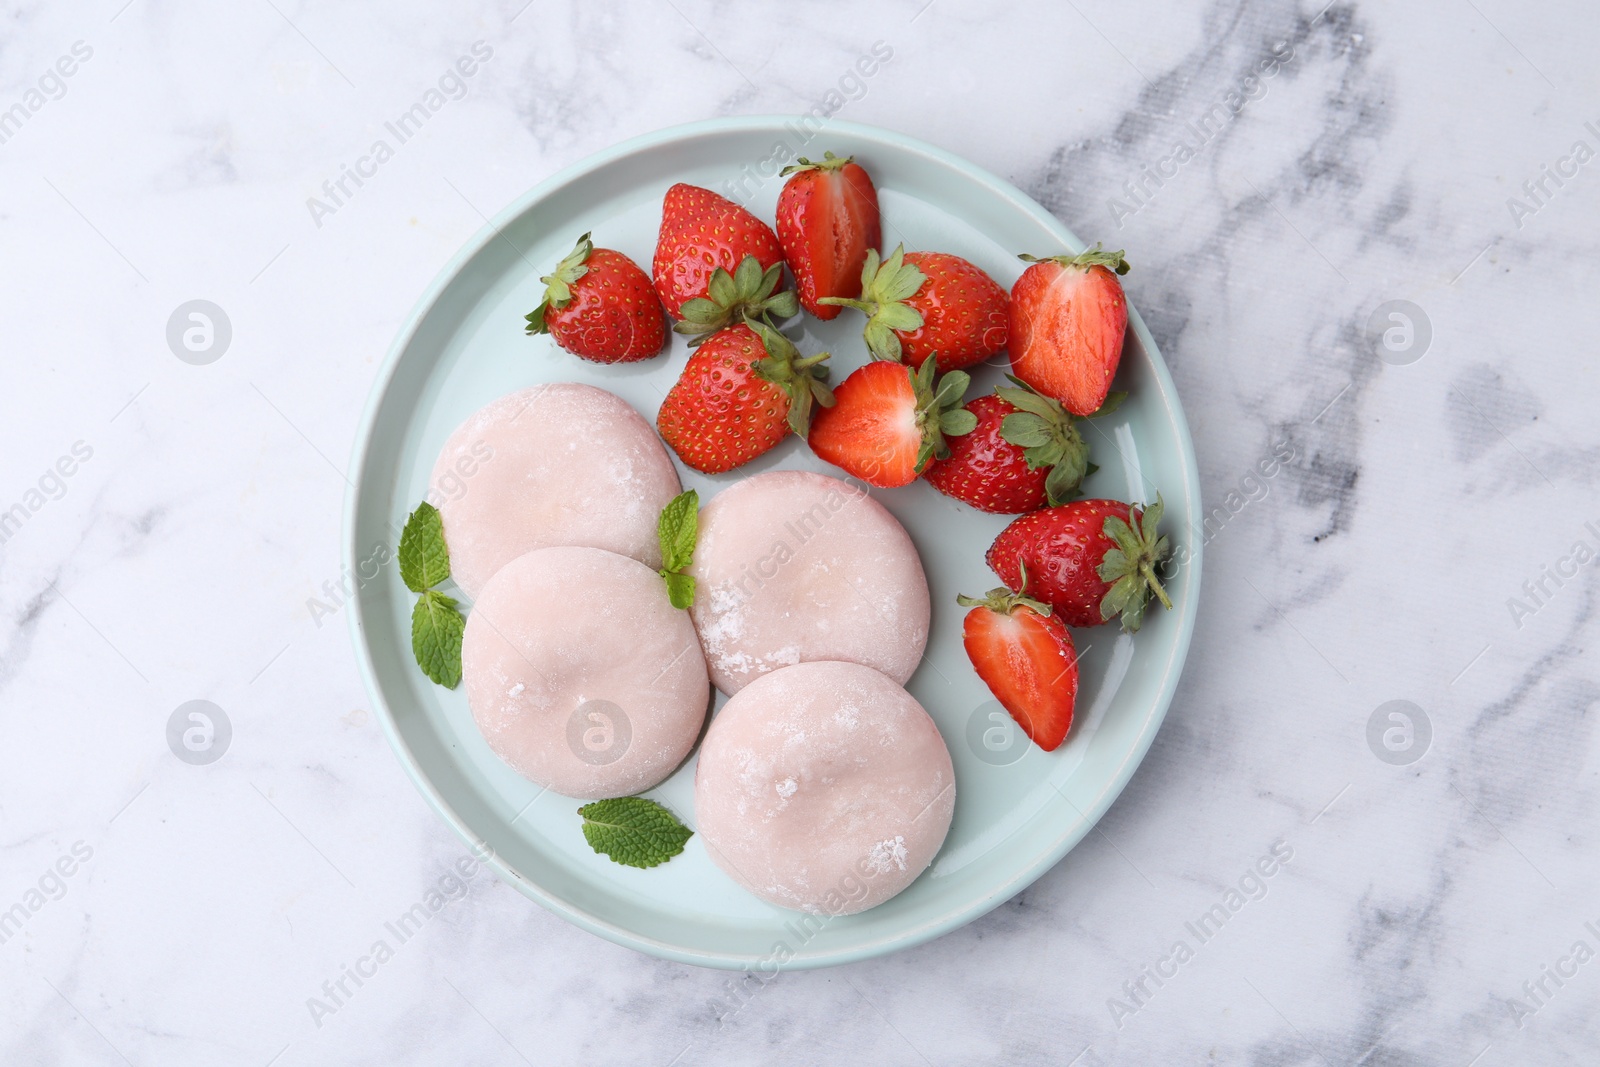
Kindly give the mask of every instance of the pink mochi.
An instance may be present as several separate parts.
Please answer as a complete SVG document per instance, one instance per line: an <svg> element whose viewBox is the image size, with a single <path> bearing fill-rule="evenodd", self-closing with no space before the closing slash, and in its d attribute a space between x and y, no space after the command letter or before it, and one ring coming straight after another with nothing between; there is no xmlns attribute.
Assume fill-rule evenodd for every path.
<svg viewBox="0 0 1600 1067"><path fill-rule="evenodd" d="M561 383L535 386L498 398L468 418L448 439L434 467L428 498L441 512L453 579L469 599L475 599L496 570L530 550L557 546L586 546L626 555L656 569L661 563L656 523L663 507L681 490L676 470L651 425L618 396L585 384Z"/></svg>
<svg viewBox="0 0 1600 1067"><path fill-rule="evenodd" d="M593 799L633 795L661 783L685 758L698 738L709 703L710 688L700 647L687 612L671 607L661 576L636 560L594 548L569 547L534 550L505 565L486 583L467 616L461 664L467 697L477 726L493 751L523 777L570 797Z"/></svg>
<svg viewBox="0 0 1600 1067"><path fill-rule="evenodd" d="M903 685L917 668L926 646L930 621L930 595L920 559L911 539L892 515L862 490L825 475L799 471L774 471L752 476L718 493L701 512L699 537L690 571L698 582L693 614L715 686L731 696L765 673L802 662L826 660L847 661L875 668Z"/></svg>
<svg viewBox="0 0 1600 1067"><path fill-rule="evenodd" d="M697 760L695 803L698 835L710 858L734 880L765 901L787 908L828 915L854 914L882 903L907 888L932 861L946 837L954 811L955 789L952 761L938 729L921 705L893 680L868 667L843 662L808 662L766 673L735 694L713 720Z"/></svg>

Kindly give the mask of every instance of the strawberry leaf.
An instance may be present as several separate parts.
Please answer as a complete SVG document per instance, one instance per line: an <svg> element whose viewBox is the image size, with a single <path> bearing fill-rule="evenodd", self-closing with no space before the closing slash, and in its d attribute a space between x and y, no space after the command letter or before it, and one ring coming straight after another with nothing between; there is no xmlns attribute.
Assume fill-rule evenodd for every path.
<svg viewBox="0 0 1600 1067"><path fill-rule="evenodd" d="M746 317L745 322L760 338L767 355L753 365L758 376L781 387L788 396L787 423L793 432L802 437L808 434L813 400L833 407L833 395L826 385L828 352L824 352L808 357L800 357L792 342L767 322Z"/></svg>
<svg viewBox="0 0 1600 1067"><path fill-rule="evenodd" d="M1120 549L1113 548L1107 551L1096 571L1103 581L1114 582L1130 573L1127 554Z"/></svg>
<svg viewBox="0 0 1600 1067"><path fill-rule="evenodd" d="M1048 506L1056 506L1076 498L1080 493L1079 487L1086 473L1081 465L1075 467L1070 458L1057 463L1051 467L1045 485Z"/></svg>
<svg viewBox="0 0 1600 1067"><path fill-rule="evenodd" d="M827 171L840 169L853 161L853 157L846 157L840 158L830 151L825 151L823 160L814 162L804 157L798 157L796 164L784 168L780 173L780 177L786 177L792 174L809 170L818 170Z"/></svg>
<svg viewBox="0 0 1600 1067"><path fill-rule="evenodd" d="M924 325L924 318L916 309L904 304L883 304L875 312L873 322L879 326L898 332L912 332Z"/></svg>
<svg viewBox="0 0 1600 1067"><path fill-rule="evenodd" d="M996 387L995 394L1019 411L1031 414L1047 422L1059 420L1064 410L1059 403L1028 388L1016 388Z"/></svg>
<svg viewBox="0 0 1600 1067"><path fill-rule="evenodd" d="M1137 583L1132 576L1126 576L1114 582L1100 604L1101 618L1108 620L1124 610L1137 591Z"/></svg>
<svg viewBox="0 0 1600 1067"><path fill-rule="evenodd" d="M962 436L973 431L977 425L977 416L965 408L942 412L940 417L939 426L942 433L947 436Z"/></svg>
<svg viewBox="0 0 1600 1067"><path fill-rule="evenodd" d="M901 244L883 264L874 278L873 297L881 303L894 303L904 301L917 292L926 279L925 275L917 266L904 264L904 248Z"/></svg>
<svg viewBox="0 0 1600 1067"><path fill-rule="evenodd" d="M946 374L939 382L935 395L936 402L943 408L960 403L970 384L970 375L963 371L955 370ZM931 358L925 360L924 365L934 364L936 367L936 361Z"/></svg>
<svg viewBox="0 0 1600 1067"><path fill-rule="evenodd" d="M810 391L816 403L828 409L836 405L836 399L833 392L826 381L826 370L819 366L812 369L816 372L820 372L820 377L814 376L810 384Z"/></svg>
<svg viewBox="0 0 1600 1067"><path fill-rule="evenodd" d="M1044 419L1037 415L1025 412L1018 412L1005 416L1001 424L1001 438L1011 444L1027 449L1039 448L1050 444L1053 440L1049 425ZM1030 468L1039 466L1030 462Z"/></svg>
<svg viewBox="0 0 1600 1067"><path fill-rule="evenodd" d="M1000 614L1008 615L1018 607L1025 607L1042 616L1050 616L1053 610L1048 604L1007 588L1003 586L990 590L982 599L959 594L956 599L959 606L968 607L985 607ZM1022 585L1026 586L1026 575L1024 570Z"/></svg>
<svg viewBox="0 0 1600 1067"><path fill-rule="evenodd" d="M898 362L903 358L899 334L912 332L924 326L924 318L918 310L904 302L919 290L927 276L917 267L904 262L904 249L902 244L885 260L880 261L877 250L869 250L862 270L862 295L860 299L822 297L818 303L852 307L865 313L869 317L863 335L873 359Z"/></svg>
<svg viewBox="0 0 1600 1067"><path fill-rule="evenodd" d="M713 273L708 285L708 293L709 299L705 301L717 310L730 304L738 297L738 288L734 279L725 268L718 267Z"/></svg>
<svg viewBox="0 0 1600 1067"><path fill-rule="evenodd" d="M538 304L534 310L524 317L528 325L524 331L530 335L544 334L549 331L546 321L546 313L549 306L548 301Z"/></svg>
<svg viewBox="0 0 1600 1067"><path fill-rule="evenodd" d="M690 346L697 346L718 330L737 322L754 320L770 323L773 318L786 319L798 313L799 305L795 293L786 290L779 292L783 269L780 262L764 270L754 255L747 255L731 274L724 268L717 267L708 283L708 295L688 300L680 310L680 321L673 325L674 332L690 336Z"/></svg>
<svg viewBox="0 0 1600 1067"><path fill-rule="evenodd" d="M1096 418L1114 413L1128 397L1128 393L1124 391L1109 392L1099 408L1087 417Z"/></svg>
<svg viewBox="0 0 1600 1067"><path fill-rule="evenodd" d="M589 233L585 233L578 240L572 252L562 259L552 274L541 277L540 281L547 285L542 302L525 319L528 324L526 331L529 335L548 332L547 316L550 309L562 310L572 301L571 285L588 272L586 263L594 247Z"/></svg>
<svg viewBox="0 0 1600 1067"><path fill-rule="evenodd" d="M751 293L758 290L767 274L753 255L746 255L737 266L733 281L737 292ZM781 273L781 267L774 265L774 270ZM775 288L776 276L772 278Z"/></svg>
<svg viewBox="0 0 1600 1067"><path fill-rule="evenodd" d="M1124 257L1124 250L1113 252L1102 251L1102 245L1098 242L1094 246L1079 254L1067 254L1052 256L1038 257L1022 253L1019 258L1029 263L1048 262L1056 262L1062 266L1086 270L1095 266L1101 266L1111 270L1118 275L1125 275L1131 269Z"/></svg>
<svg viewBox="0 0 1600 1067"><path fill-rule="evenodd" d="M685 323L701 325L717 321L723 313L723 309L711 299L697 297L686 301L679 310L683 321L676 325L681 326ZM724 278L728 277L726 272L719 269L718 273ZM712 290L717 287L713 283ZM687 332L680 329L678 332Z"/></svg>
<svg viewBox="0 0 1600 1067"><path fill-rule="evenodd" d="M944 439L946 434L957 436L971 431L977 424L976 416L961 406L971 376L961 371L951 371L941 379L936 379L937 371L936 360L930 355L916 371L907 370L911 377L916 408L915 423L921 435L921 442L914 467L915 472L921 473L932 459L947 457L950 451Z"/></svg>
<svg viewBox="0 0 1600 1067"><path fill-rule="evenodd" d="M1097 569L1098 577L1111 585L1099 604L1101 617L1106 620L1120 614L1122 628L1129 633L1138 631L1151 594L1168 610L1173 605L1154 570L1171 548L1168 539L1158 534L1158 524L1163 512L1163 505L1158 495L1157 501L1141 510L1135 505L1130 507L1131 523L1109 515L1102 524L1102 532L1116 543L1116 547L1107 551Z"/></svg>
<svg viewBox="0 0 1600 1067"><path fill-rule="evenodd" d="M1046 482L1047 503L1056 506L1078 496L1080 484L1090 471L1088 447L1076 426L1076 418L1065 410L1059 402L1038 393L1014 376L1008 376L1014 384L1013 388L999 387L995 390L997 396L1018 411L1002 419L1000 434L1004 441L1025 449L1024 458L1031 470L1049 469Z"/></svg>
<svg viewBox="0 0 1600 1067"><path fill-rule="evenodd" d="M1164 511L1164 503L1158 494L1156 502L1147 506L1139 517L1141 537L1145 537L1157 527Z"/></svg>
<svg viewBox="0 0 1600 1067"><path fill-rule="evenodd" d="M1142 619L1150 601L1148 595L1131 597L1127 606L1122 609L1121 616L1121 623L1125 632L1136 632L1142 624Z"/></svg>
<svg viewBox="0 0 1600 1067"><path fill-rule="evenodd" d="M869 321L864 331L864 339L873 358L877 360L892 362L901 362L902 347L898 337L887 325L875 319Z"/></svg>

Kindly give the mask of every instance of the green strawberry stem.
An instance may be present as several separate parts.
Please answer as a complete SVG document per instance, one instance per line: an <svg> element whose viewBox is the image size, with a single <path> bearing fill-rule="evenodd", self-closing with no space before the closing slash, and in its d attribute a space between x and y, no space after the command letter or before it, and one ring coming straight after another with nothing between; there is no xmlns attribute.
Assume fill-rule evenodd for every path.
<svg viewBox="0 0 1600 1067"><path fill-rule="evenodd" d="M863 335L873 359L894 362L902 362L900 334L914 332L924 325L923 314L905 302L920 289L927 276L917 267L904 262L903 243L882 264L876 250L869 250L862 271L862 299L827 297L819 299L818 303L855 308L869 316Z"/></svg>
<svg viewBox="0 0 1600 1067"><path fill-rule="evenodd" d="M823 352L807 357L800 357L792 342L764 319L753 318L747 315L744 322L760 339L767 356L751 364L756 375L784 390L788 397L787 423L792 432L804 438L808 434L813 406L832 407L836 400L827 383L829 353Z"/></svg>
<svg viewBox="0 0 1600 1067"><path fill-rule="evenodd" d="M1044 396L1013 375L1007 375L1014 387L997 387L994 394L1016 410L1002 420L1000 435L1003 440L1024 450L1023 457L1030 470L1049 469L1045 485L1048 505L1057 506L1079 497L1081 481L1097 468L1089 461L1089 448L1075 424L1081 418L1066 411L1058 401ZM1127 393L1109 393L1101 408L1085 418L1109 414L1121 404Z"/></svg>
<svg viewBox="0 0 1600 1067"><path fill-rule="evenodd" d="M838 157L830 151L825 151L823 160L814 162L804 157L798 157L796 164L784 168L780 173L780 177L786 177L792 174L809 170L816 170L829 171L841 169L846 165L853 162L853 157Z"/></svg>
<svg viewBox="0 0 1600 1067"><path fill-rule="evenodd" d="M1147 562L1140 565L1140 570L1150 590L1157 596L1163 607L1169 610L1173 607L1172 603L1161 582L1155 572L1152 565Z"/></svg>
<svg viewBox="0 0 1600 1067"><path fill-rule="evenodd" d="M948 457L950 450L945 441L945 436L960 436L972 431L977 426L977 417L961 405L971 377L964 371L954 370L936 379L936 360L930 355L918 369L905 368L911 377L916 406L915 423L923 438L913 470L919 475L932 459Z"/></svg>
<svg viewBox="0 0 1600 1067"><path fill-rule="evenodd" d="M1063 267L1073 267L1086 270L1094 266L1104 266L1118 275L1125 275L1131 269L1124 257L1124 249L1114 252L1102 251L1102 245L1098 241L1094 246L1077 255L1069 254L1039 257L1028 254L1020 254L1019 258L1029 263L1054 262Z"/></svg>
<svg viewBox="0 0 1600 1067"><path fill-rule="evenodd" d="M572 300L571 285L588 272L587 261L594 248L590 233L585 233L578 240L573 251L562 260L552 274L541 277L540 281L546 284L544 298L534 311L525 317L528 324L526 331L529 335L548 333L546 314L552 308L559 310L564 309Z"/></svg>
<svg viewBox="0 0 1600 1067"><path fill-rule="evenodd" d="M959 594L956 598L958 605L971 608L984 607L1003 615L1009 615L1017 606L1025 607L1042 616L1051 616L1052 610L1048 604L1027 596L1022 592L1002 586L991 590L982 599ZM1026 572L1024 567L1022 585L1026 588Z"/></svg>
<svg viewBox="0 0 1600 1067"><path fill-rule="evenodd" d="M686 301L681 308L681 320L673 325L674 332L690 336L690 347L697 346L717 331L741 320L757 319L770 324L774 315L781 321L799 313L797 294L788 290L778 291L784 265L779 262L764 270L754 255L747 255L732 274L720 266L714 271L708 284L708 295Z"/></svg>
<svg viewBox="0 0 1600 1067"><path fill-rule="evenodd" d="M1127 522L1113 515L1104 519L1102 532L1115 543L1105 554L1097 570L1098 577L1110 585L1098 606L1103 621L1118 615L1124 631L1131 633L1139 629L1151 593L1167 610L1173 606L1155 572L1155 565L1167 555L1170 546L1167 537L1159 534L1158 527L1164 506L1159 493L1156 502L1141 510L1131 505Z"/></svg>

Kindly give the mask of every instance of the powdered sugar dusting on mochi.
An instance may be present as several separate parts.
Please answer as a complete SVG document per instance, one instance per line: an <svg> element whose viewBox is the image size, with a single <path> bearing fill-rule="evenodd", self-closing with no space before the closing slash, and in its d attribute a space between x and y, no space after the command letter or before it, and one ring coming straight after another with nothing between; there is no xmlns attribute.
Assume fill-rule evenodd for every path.
<svg viewBox="0 0 1600 1067"><path fill-rule="evenodd" d="M497 569L526 552L543 547L578 546L601 548L637 559L654 569L660 565L656 523L661 510L681 489L670 458L648 422L619 397L600 389L574 382L535 386L497 399L469 417L448 439L435 465L427 498L441 511L455 584L473 599Z"/></svg>
<svg viewBox="0 0 1600 1067"><path fill-rule="evenodd" d="M886 873L893 869L906 870L908 853L903 836L898 835L892 839L879 842L872 847L867 860L869 869L874 873Z"/></svg>
<svg viewBox="0 0 1600 1067"><path fill-rule="evenodd" d="M877 905L903 890L931 863L947 834L954 808L954 777L950 757L936 726L913 697L891 679L867 667L845 662L807 662L763 675L734 695L711 723L697 763L695 805L699 835L713 861L750 892L781 906L830 915L855 913Z"/></svg>
<svg viewBox="0 0 1600 1067"><path fill-rule="evenodd" d="M731 695L764 673L801 662L836 660L871 666L903 684L916 669L927 642L930 613L927 583L918 554L908 535L890 513L864 492L834 478L802 471L776 471L755 475L722 491L703 509L692 571L700 586L693 612L715 685Z"/></svg>
<svg viewBox="0 0 1600 1067"><path fill-rule="evenodd" d="M629 795L659 784L684 760L698 736L711 694L703 657L688 613L671 607L660 575L631 558L592 548L549 548L528 553L507 564L487 582L468 614L462 649L463 680L476 726L499 757L525 777L564 795L588 799Z"/></svg>

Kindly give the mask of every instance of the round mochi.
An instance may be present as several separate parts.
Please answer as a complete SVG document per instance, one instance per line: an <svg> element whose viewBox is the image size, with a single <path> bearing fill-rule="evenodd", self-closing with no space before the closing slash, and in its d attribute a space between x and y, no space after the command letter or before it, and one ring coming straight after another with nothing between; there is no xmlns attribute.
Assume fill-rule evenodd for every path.
<svg viewBox="0 0 1600 1067"><path fill-rule="evenodd" d="M891 514L863 491L831 477L803 471L773 471L751 477L717 494L700 514L698 541L690 571L699 582L693 612L715 686L731 696L764 673L806 661L846 661L873 667L903 685L915 671L927 643L930 620L930 596L920 558L910 538Z"/></svg>
<svg viewBox="0 0 1600 1067"><path fill-rule="evenodd" d="M901 892L929 865L945 839L954 811L955 789L951 757L937 728L922 706L893 680L870 668L842 662L811 662L778 670L759 678L734 696L713 720L697 761L695 802L698 832L709 855L731 877L760 898L787 908L828 915L852 914L875 906Z"/></svg>
<svg viewBox="0 0 1600 1067"><path fill-rule="evenodd" d="M493 574L510 561L534 549L559 546L586 546L629 556L655 568L661 564L656 524L661 510L681 489L678 475L651 425L622 399L606 391L574 382L534 386L497 399L468 418L448 439L434 468L428 498L441 512L454 582L474 601Z"/></svg>
<svg viewBox="0 0 1600 1067"><path fill-rule="evenodd" d="M683 761L699 736L711 695L702 654L687 612L671 607L661 576L635 560L598 549L569 547L535 550L508 563L489 580L467 617L462 647L462 669L468 701L479 730L497 755L525 778L570 797L593 799L631 795L659 784Z"/></svg>

